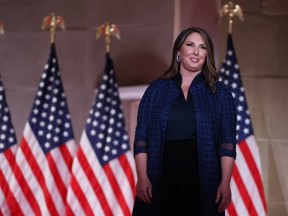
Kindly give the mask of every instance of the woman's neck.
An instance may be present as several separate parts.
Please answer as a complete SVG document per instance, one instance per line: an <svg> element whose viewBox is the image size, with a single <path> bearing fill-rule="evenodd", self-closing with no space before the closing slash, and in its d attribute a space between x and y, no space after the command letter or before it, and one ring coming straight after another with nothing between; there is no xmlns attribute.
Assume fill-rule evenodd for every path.
<svg viewBox="0 0 288 216"><path fill-rule="evenodd" d="M197 72L190 72L180 71L182 78L182 87L183 85L186 86L188 85L189 87L190 85L194 79L200 72L201 71Z"/></svg>

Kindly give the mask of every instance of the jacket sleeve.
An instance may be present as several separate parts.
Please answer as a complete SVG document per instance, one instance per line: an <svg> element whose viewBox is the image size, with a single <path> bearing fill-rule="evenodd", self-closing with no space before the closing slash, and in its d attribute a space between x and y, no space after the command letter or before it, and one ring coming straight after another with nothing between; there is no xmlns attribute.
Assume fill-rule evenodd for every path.
<svg viewBox="0 0 288 216"><path fill-rule="evenodd" d="M139 153L147 153L148 137L148 131L149 121L151 113L152 101L152 95L153 91L152 82L148 87L144 93L139 105L137 117L137 123L136 127L134 143L134 147L133 152L134 150L134 156L135 156Z"/></svg>
<svg viewBox="0 0 288 216"><path fill-rule="evenodd" d="M220 157L225 156L233 157L235 160L236 156L236 109L234 99L232 96L231 92L227 88L223 88L223 92L221 100L220 99L222 113L221 118L220 134L218 154Z"/></svg>

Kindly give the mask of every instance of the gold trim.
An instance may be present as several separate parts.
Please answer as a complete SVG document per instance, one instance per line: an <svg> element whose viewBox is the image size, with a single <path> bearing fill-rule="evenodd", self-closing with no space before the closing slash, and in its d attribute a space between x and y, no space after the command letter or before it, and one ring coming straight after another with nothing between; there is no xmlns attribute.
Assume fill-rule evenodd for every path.
<svg viewBox="0 0 288 216"><path fill-rule="evenodd" d="M57 16L53 13L52 13L48 16L44 17L43 21L42 22L42 27L41 25L42 30L46 30L45 29L50 27L50 31L51 35L50 40L51 44L54 43L55 43L55 36L57 28L58 27L60 27L63 31L67 30L65 28L65 23L64 19L60 16Z"/></svg>
<svg viewBox="0 0 288 216"><path fill-rule="evenodd" d="M232 2L228 2L228 4L224 4L219 12L220 17L227 16L228 18L229 23L228 32L231 33L232 33L232 28L233 20L234 16L236 16L242 21L244 21L244 16L242 8L237 4L236 4L234 8L234 3Z"/></svg>
<svg viewBox="0 0 288 216"><path fill-rule="evenodd" d="M106 53L108 53L110 52L111 40L111 36L114 35L119 41L121 38L119 28L115 24L111 24L110 26L109 22L105 22L105 23L101 25L97 28L96 37L98 39L102 36L104 36L106 47Z"/></svg>

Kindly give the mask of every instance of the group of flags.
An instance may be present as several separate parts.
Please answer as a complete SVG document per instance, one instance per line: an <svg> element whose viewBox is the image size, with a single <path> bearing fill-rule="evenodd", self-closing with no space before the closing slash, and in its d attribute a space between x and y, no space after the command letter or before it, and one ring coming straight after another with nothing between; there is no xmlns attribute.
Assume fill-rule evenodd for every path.
<svg viewBox="0 0 288 216"><path fill-rule="evenodd" d="M79 146L75 142L72 124L62 82L55 48L55 44L51 44L50 56L42 74L30 115L25 125L21 141L17 143L10 113L7 103L3 84L0 79L0 216L20 215L72 215L127 216L131 215L135 196L136 174L133 156L129 146L129 141L123 114L113 62L108 53L106 55L106 63L104 73L94 102L87 119L86 125L82 133ZM237 157L231 182L232 194L232 201L227 210L227 215L234 216L267 216L267 209L262 180L260 157L252 126L231 34L229 33L227 43L227 53L220 70L220 81L231 87L237 110Z"/></svg>
<svg viewBox="0 0 288 216"><path fill-rule="evenodd" d="M131 216L135 196L136 174L133 155L131 151L122 108L112 59L106 53L106 64L101 84L84 128L79 145L75 143L73 128L60 73L56 52L55 44L51 44L50 55L41 77L30 115L25 125L22 137L19 145L17 142L2 82L0 82L0 216L43 215L80 215Z"/></svg>

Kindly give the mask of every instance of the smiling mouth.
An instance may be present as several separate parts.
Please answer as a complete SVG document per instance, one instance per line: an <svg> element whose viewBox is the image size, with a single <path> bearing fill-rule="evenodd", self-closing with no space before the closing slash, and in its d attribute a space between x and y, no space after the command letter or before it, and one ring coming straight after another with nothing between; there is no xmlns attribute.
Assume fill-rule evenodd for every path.
<svg viewBox="0 0 288 216"><path fill-rule="evenodd" d="M200 60L197 58L190 58L190 60L194 63L196 63Z"/></svg>

